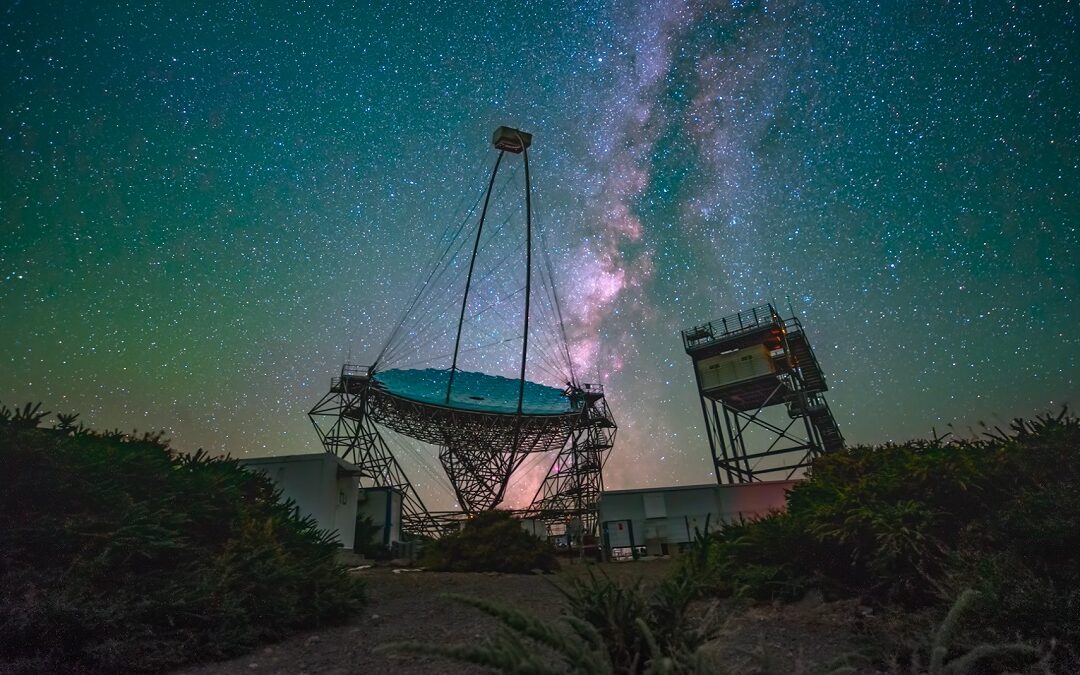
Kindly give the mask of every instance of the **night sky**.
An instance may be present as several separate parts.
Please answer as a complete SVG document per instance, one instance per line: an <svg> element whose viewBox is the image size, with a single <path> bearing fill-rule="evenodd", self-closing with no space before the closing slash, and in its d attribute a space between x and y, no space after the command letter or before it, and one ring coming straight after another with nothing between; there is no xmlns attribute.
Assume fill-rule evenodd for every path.
<svg viewBox="0 0 1080 675"><path fill-rule="evenodd" d="M621 431L605 478L610 488L713 481L690 365L677 331L770 300L801 315L828 378L830 403L849 443L897 441L950 429L963 436L1010 418L1077 404L1080 342L1080 9L1075 2L713 3L643 2L326 3L322 2L56 3L35 0L6 4L0 34L0 402L39 401L99 428L165 429L179 449L262 455L319 451L307 414L345 359L367 364L381 348L440 247L440 236L474 204L495 159L489 136L502 123L536 134L530 155L536 218L554 274L580 379L602 378ZM408 460L404 463L440 507L447 490ZM507 195L520 193L520 157L507 166ZM520 233L508 195L504 251ZM492 367L512 366L512 348L500 347ZM493 320L467 338L478 342L501 325ZM520 268L499 286L514 292Z"/></svg>

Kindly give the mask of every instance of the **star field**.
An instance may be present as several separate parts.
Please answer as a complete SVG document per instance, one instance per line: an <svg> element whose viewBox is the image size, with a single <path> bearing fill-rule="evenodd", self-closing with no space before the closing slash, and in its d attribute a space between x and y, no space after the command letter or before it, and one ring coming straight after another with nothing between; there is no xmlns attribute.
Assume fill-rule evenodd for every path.
<svg viewBox="0 0 1080 675"><path fill-rule="evenodd" d="M0 401L10 404L33 400L102 428L166 429L180 449L251 454L314 452L320 448L305 414L346 359L364 364L378 352L438 250L441 232L483 190L494 157L489 134L501 123L531 131L536 216L559 288L574 360L583 380L603 379L620 431L605 479L611 488L713 481L689 362L677 331L770 299L800 314L830 383L829 401L849 443L901 440L951 428L956 434L1078 401L1080 194L1080 11L1075 3L574 2L572 3L230 3L10 4L0 19ZM516 276L489 292L516 291Z"/></svg>

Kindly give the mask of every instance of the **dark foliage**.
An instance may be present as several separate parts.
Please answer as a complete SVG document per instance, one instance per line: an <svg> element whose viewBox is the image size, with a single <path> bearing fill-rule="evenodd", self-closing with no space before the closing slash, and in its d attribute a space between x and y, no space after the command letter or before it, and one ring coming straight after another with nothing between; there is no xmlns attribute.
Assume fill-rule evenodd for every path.
<svg viewBox="0 0 1080 675"><path fill-rule="evenodd" d="M857 447L817 459L810 479L790 492L787 511L752 522L727 525L716 537L700 541L682 564L716 593L785 600L799 598L808 586L817 586L834 595L858 595L869 600L915 608L950 604L967 587L978 591L982 638L1047 640L1054 638L1074 648L1080 644L1080 420L1065 413L1012 423L1010 432L996 431L983 440L944 443L940 440L874 447Z"/></svg>
<svg viewBox="0 0 1080 675"><path fill-rule="evenodd" d="M488 667L500 673L538 675L577 673L584 675L624 675L701 674L717 672L700 648L717 633L719 626L714 607L702 616L689 617L687 609L697 590L692 579L680 574L666 580L651 591L646 591L641 583L623 585L605 576L590 574L561 590L568 600L567 612L557 621L546 621L508 606L465 596L449 595L451 599L472 606L497 619L501 625L487 639L469 644L445 645L428 641L393 643L381 646L380 651L421 654L436 654Z"/></svg>
<svg viewBox="0 0 1080 675"><path fill-rule="evenodd" d="M341 620L352 614L362 602L362 586L335 564L337 544L310 519L298 519L268 478L242 469L235 460L175 453L158 434L95 433L74 425L74 415L63 415L56 429L35 428L42 416L28 406L23 415L0 414L0 466L4 466L5 484L0 499L0 670L29 672L158 670L190 660L230 656L297 628Z"/></svg>
<svg viewBox="0 0 1080 675"><path fill-rule="evenodd" d="M494 510L481 513L467 523L462 530L432 542L425 547L421 564L430 569L441 571L468 572L492 571L525 574L537 569L548 572L558 568L558 561L550 544L525 531L509 512Z"/></svg>
<svg viewBox="0 0 1080 675"><path fill-rule="evenodd" d="M389 548L383 545L381 537L383 528L375 524L371 517L358 513L354 533L354 551L358 554L373 560L386 560L390 558L391 552Z"/></svg>
<svg viewBox="0 0 1080 675"><path fill-rule="evenodd" d="M592 626L600 637L615 673L642 673L658 658L669 659L673 667L688 668L694 663L698 648L715 634L717 626L711 611L704 616L691 617L687 611L690 603L701 593L694 576L677 571L648 592L640 581L629 585L619 583L603 575L595 575L591 571L587 577L573 580L563 592L567 599L569 613Z"/></svg>

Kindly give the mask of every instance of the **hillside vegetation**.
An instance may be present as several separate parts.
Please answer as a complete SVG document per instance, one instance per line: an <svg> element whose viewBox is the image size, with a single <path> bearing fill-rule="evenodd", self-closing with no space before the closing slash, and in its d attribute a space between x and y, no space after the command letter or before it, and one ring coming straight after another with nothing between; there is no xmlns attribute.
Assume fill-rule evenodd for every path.
<svg viewBox="0 0 1080 675"><path fill-rule="evenodd" d="M789 492L787 510L753 522L727 524L715 536L700 539L680 571L701 585L703 595L740 596L760 600L795 601L811 588L821 589L827 598L857 597L868 603L914 615L922 610L941 613L968 591L965 614L972 617L960 639L999 644L1019 640L1053 650L1075 665L1080 642L1080 420L1064 411L1057 415L1015 421L1007 432L996 428L981 440L909 442L901 445L859 446L816 459L810 478Z"/></svg>
<svg viewBox="0 0 1080 675"><path fill-rule="evenodd" d="M535 571L550 572L560 567L551 544L525 531L520 523L508 511L492 510L477 514L458 531L427 543L420 564L431 570L458 572L497 572L527 574Z"/></svg>
<svg viewBox="0 0 1080 675"><path fill-rule="evenodd" d="M792 673L761 646L748 665L718 657L715 643L726 615L730 625L748 603L780 604L801 599L811 590L849 610L835 630L857 635L865 649L825 662L795 661L797 672L850 673L913 673L1080 672L1080 420L1064 412L1013 423L1008 431L994 430L982 440L930 441L855 447L816 459L811 476L788 493L788 510L751 522L728 523L712 535L699 534L668 579L651 590L592 575L565 588L569 611L559 622L544 621L514 608L475 598L454 597L498 619L503 627L486 642L451 645L411 642L388 645L385 649L408 653L434 653L512 673ZM792 627L808 614L801 606L789 607Z"/></svg>
<svg viewBox="0 0 1080 675"><path fill-rule="evenodd" d="M174 452L159 435L99 433L74 425L75 416L62 416L54 429L39 428L45 414L29 406L15 411L0 407L0 466L4 467L5 484L0 498L0 671L43 672L158 670L187 661L233 655L298 628L345 620L362 605L362 585L335 564L336 541L309 519L299 519L267 477L244 470L235 460Z"/></svg>

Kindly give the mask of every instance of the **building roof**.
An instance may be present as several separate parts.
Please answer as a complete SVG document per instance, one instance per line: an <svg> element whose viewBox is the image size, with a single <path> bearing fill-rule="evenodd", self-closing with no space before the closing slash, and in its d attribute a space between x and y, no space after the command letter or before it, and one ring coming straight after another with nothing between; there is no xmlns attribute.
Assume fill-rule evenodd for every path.
<svg viewBox="0 0 1080 675"><path fill-rule="evenodd" d="M702 490L708 490L730 488L745 487L757 485L773 485L788 484L793 485L802 481L800 480L777 480L773 481L756 481L752 483L728 484L718 484L714 483L693 485L684 485L661 487L636 488L617 490L606 490L601 493L601 497L608 495L616 495L640 493L640 494L649 493L679 491Z"/></svg>
<svg viewBox="0 0 1080 675"><path fill-rule="evenodd" d="M237 458L241 465L256 467L278 464L300 462L317 461L321 462L332 461L337 464L338 475L362 475L360 468L356 465L345 461L335 455L325 452L310 453L287 455L277 455L249 458Z"/></svg>

